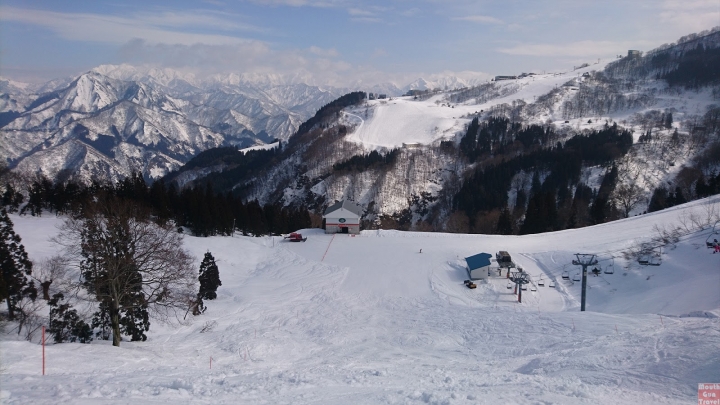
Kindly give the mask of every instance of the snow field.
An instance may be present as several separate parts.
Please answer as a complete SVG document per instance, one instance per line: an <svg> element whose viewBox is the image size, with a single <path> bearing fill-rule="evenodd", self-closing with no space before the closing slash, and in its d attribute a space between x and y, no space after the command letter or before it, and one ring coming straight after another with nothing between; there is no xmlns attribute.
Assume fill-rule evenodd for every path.
<svg viewBox="0 0 720 405"><path fill-rule="evenodd" d="M560 280L562 270L576 252L598 253L606 257L652 235L653 225L674 223L680 215L720 206L718 196L660 212L594 227L538 235L505 237L364 230L360 236L326 235L319 230L305 230L306 243L290 243L277 238L218 237L204 238L186 237L186 246L198 259L209 249L218 261L222 283L216 300L207 302L208 311L183 325L153 322L146 342L123 342L118 349L107 343L48 345L47 376L40 376L40 345L18 340L10 331L0 341L0 398L3 404L187 403L358 404L627 404L642 403L675 404L694 402L698 382L714 382L720 373L720 258L703 247L705 232L689 236L664 255L662 265L651 270L615 258L615 274L588 278L588 312L579 313L579 284ZM536 279L557 279L557 288L539 287L537 292L523 291L523 304L517 304L504 279L495 277L471 291L461 284L466 277L463 257L483 251L492 253L506 249ZM54 253L56 247L47 241L61 220L51 216L39 218L12 216L15 228L35 262Z"/></svg>
<svg viewBox="0 0 720 405"><path fill-rule="evenodd" d="M536 98L569 81L577 78L584 73L596 70L602 70L610 60L573 71L560 73L540 74L515 80L498 82L499 85L509 85L518 86L518 91L503 97L496 98L484 103L476 104L473 99L461 104L448 103L445 99L448 93L442 93L423 101L417 101L410 97L399 97L386 100L371 100L367 102L368 117L365 117L365 108L350 109L344 115L360 125L346 139L359 143L368 149L389 148L401 147L403 143L429 144L442 139L454 139L456 134L464 131L464 127L470 120L464 117L495 105L510 103L515 100L521 100L532 104Z"/></svg>

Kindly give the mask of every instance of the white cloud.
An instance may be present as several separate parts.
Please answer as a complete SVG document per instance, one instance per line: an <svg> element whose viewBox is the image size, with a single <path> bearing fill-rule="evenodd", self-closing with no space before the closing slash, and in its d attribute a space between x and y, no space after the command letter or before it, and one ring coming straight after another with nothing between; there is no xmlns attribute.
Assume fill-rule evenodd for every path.
<svg viewBox="0 0 720 405"><path fill-rule="evenodd" d="M512 55L553 57L567 57L565 56L580 57L621 54L630 49L642 48L642 45L651 46L652 44L646 41L636 41L632 42L624 41L593 41L587 40L561 44L521 44L506 48L495 49L499 52Z"/></svg>
<svg viewBox="0 0 720 405"><path fill-rule="evenodd" d="M358 17L354 18L351 18L351 21L365 23L381 23L383 20L379 18L375 17Z"/></svg>
<svg viewBox="0 0 720 405"><path fill-rule="evenodd" d="M388 53L385 49L381 48L376 48L370 57L373 58L379 58L384 57L388 55Z"/></svg>
<svg viewBox="0 0 720 405"><path fill-rule="evenodd" d="M314 46L304 50L276 50L261 42L223 45L206 45L202 44L186 45L153 44L140 40L133 40L123 46L119 56L123 62L135 65L145 65L171 68L201 76L232 73L270 76L301 77L310 84L332 84L336 85L348 82L348 77L353 76L355 68L348 62L336 59L338 52L333 49L324 49Z"/></svg>
<svg viewBox="0 0 720 405"><path fill-rule="evenodd" d="M478 23L491 24L505 24L502 20L489 16L481 15L469 15L471 16L458 17L452 18L452 20L461 21L466 21Z"/></svg>
<svg viewBox="0 0 720 405"><path fill-rule="evenodd" d="M303 6L324 8L331 7L337 7L347 3L347 0L248 0L257 4L274 6L281 5L297 7L305 7Z"/></svg>
<svg viewBox="0 0 720 405"><path fill-rule="evenodd" d="M134 39L141 39L149 43L181 44L185 45L198 44L223 45L243 43L250 40L234 35L184 32L179 29L199 29L229 31L260 31L259 28L238 23L214 14L201 12L161 13L155 14L141 13L128 17L87 13L67 13L39 10L32 10L10 7L0 7L0 21L8 21L19 22L43 27L52 31L64 39L115 44L122 44Z"/></svg>
<svg viewBox="0 0 720 405"><path fill-rule="evenodd" d="M694 0L666 0L660 5L659 19L659 23L665 25L674 32L682 35L696 32L716 26L720 25L720 1Z"/></svg>
<svg viewBox="0 0 720 405"><path fill-rule="evenodd" d="M348 8L348 13L353 16L373 16L376 15L372 12L368 10L356 8L350 8L349 10Z"/></svg>
<svg viewBox="0 0 720 405"><path fill-rule="evenodd" d="M311 46L309 49L310 53L314 54L315 55L328 58L331 57L335 57L339 56L339 54L337 50L333 48L328 49L324 49L316 46Z"/></svg>

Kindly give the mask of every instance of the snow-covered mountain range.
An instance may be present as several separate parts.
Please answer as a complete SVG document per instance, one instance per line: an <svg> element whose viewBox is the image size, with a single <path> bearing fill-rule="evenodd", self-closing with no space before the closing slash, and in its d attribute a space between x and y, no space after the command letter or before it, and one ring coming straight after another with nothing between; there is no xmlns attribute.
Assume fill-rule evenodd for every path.
<svg viewBox="0 0 720 405"><path fill-rule="evenodd" d="M116 180L138 170L149 178L157 178L177 168L200 151L214 147L231 145L245 147L271 142L275 139L287 140L307 118L311 117L320 107L346 93L350 89L307 84L307 78L272 75L243 74L217 75L202 78L178 70L122 65L103 65L72 79L61 79L38 85L17 82L0 78L0 152L11 167L23 172L40 173L52 179L60 173L71 174L84 182L94 178ZM456 78L443 78L433 81L418 80L402 88L390 83L368 86L366 91L397 96L411 89L456 88L468 86L471 82Z"/></svg>
<svg viewBox="0 0 720 405"><path fill-rule="evenodd" d="M287 139L303 121L321 106L342 94L343 90L292 83L257 85L237 77L216 78L200 81L171 70L142 70L127 66L101 66L66 83L61 81L52 91L43 92L48 86L34 88L7 80L1 81L0 110L1 134L0 151L11 167L24 172L39 172L52 178L64 170L85 181L96 178L112 180L125 177L136 169L152 179L175 169L202 150L218 146L235 145L243 147L267 143L275 138Z"/></svg>
<svg viewBox="0 0 720 405"><path fill-rule="evenodd" d="M350 90L304 84L304 78L267 75L219 75L202 78L172 70L105 64L68 82L58 81L38 87L0 80L0 150L14 170L55 177L59 174L87 181L93 178L119 179L136 170L155 180L177 169L201 151L220 146L250 147L284 139L282 158L252 179L236 179L235 188L241 187L249 198L257 198L261 203L308 204L312 206L347 197L369 208L373 215L397 215L404 211L416 220L427 217L427 207L440 199L451 199L478 163L465 160L451 144L458 145L473 118L503 117L526 126L536 124L553 131L556 142L613 124L634 131L635 146L617 162L622 183L638 185L649 196L659 184L679 185L674 180L706 148L719 126L712 124L720 91L714 79L700 83L664 78L670 72L681 72L696 59L710 61L720 45L720 31L691 35L647 53L608 60L596 60L565 71L543 73L533 72L498 81L471 74L417 80L401 88L392 84L371 86L361 90L387 94L391 99L364 100L320 120L306 122L300 141L292 142L291 136L320 108ZM334 166L374 151L384 155L397 148L395 163L363 170L336 170ZM597 189L603 177L604 167L583 167L582 182ZM200 167L182 173L182 186L224 167L218 164L212 168ZM518 173L513 182L528 188L532 173ZM511 206L518 188L514 187L508 199ZM412 96L398 96L417 89Z"/></svg>
<svg viewBox="0 0 720 405"><path fill-rule="evenodd" d="M672 72L677 76L690 61L694 63L696 49L703 49L700 59L708 62L710 53L720 49L720 31L687 37L641 56L635 55L591 62L563 72L525 74L513 79L493 81L453 90L433 90L410 96L368 100L346 106L338 113L321 119L285 147L282 161L254 179L236 179L236 188L246 189L248 199L257 199L263 203L306 204L319 209L326 203L346 198L356 201L367 208L367 219L388 216L412 218L412 223L428 219L428 208L444 199L445 207L475 170L486 163L467 161L452 145L457 145L474 118L484 121L491 117L504 117L523 126L537 125L553 132L554 140L544 148L565 142L571 137L615 125L633 132L634 146L614 162L618 169L618 184L641 188L647 202L654 189L662 184L673 190L679 185L688 193L695 178L678 176L694 170L697 159L717 137L719 89L715 78L694 86L687 82L672 83L662 75ZM529 194L533 171L547 177L547 168L539 167L517 173L508 187L508 204L512 208L519 188ZM602 165L583 166L579 181L595 189L599 188L607 169L613 162ZM387 157L394 149L392 162L345 170L352 159L375 151ZM716 162L702 168L706 177L720 169ZM197 177L207 176L209 168L196 168ZM183 185L193 178L191 170L182 175ZM640 213L647 209L647 204L638 204L632 213ZM438 88L418 80L417 88ZM491 151L488 161L496 165ZM447 210L439 222L447 221Z"/></svg>

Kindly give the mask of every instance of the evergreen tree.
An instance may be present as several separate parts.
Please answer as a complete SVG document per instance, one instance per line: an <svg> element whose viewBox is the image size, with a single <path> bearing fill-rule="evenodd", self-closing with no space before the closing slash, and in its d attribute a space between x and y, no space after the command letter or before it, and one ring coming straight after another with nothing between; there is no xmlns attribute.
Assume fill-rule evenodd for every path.
<svg viewBox="0 0 720 405"><path fill-rule="evenodd" d="M32 216L41 216L43 208L47 206L48 195L52 188L52 183L46 178L43 177L34 181L29 190L29 195L27 204L21 209L20 213L23 215L29 211Z"/></svg>
<svg viewBox="0 0 720 405"><path fill-rule="evenodd" d="M22 194L14 189L12 185L8 183L5 187L5 191L2 196L2 206L6 208L8 212L12 213L17 212L21 203L23 202L24 198Z"/></svg>
<svg viewBox="0 0 720 405"><path fill-rule="evenodd" d="M667 189L663 186L655 189L649 203L648 212L653 212L661 210L668 207L668 193Z"/></svg>
<svg viewBox="0 0 720 405"><path fill-rule="evenodd" d="M477 138L478 131L479 127L478 119L476 116L471 122L467 129L466 133L461 139L459 146L460 150L472 161L476 158Z"/></svg>
<svg viewBox="0 0 720 405"><path fill-rule="evenodd" d="M112 335L112 323L110 317L110 308L109 304L105 301L101 301L99 304L98 310L94 313L91 324L91 326L96 332L96 336L101 340L109 340Z"/></svg>
<svg viewBox="0 0 720 405"><path fill-rule="evenodd" d="M678 205L683 204L687 202L687 200L684 195L681 188L679 186L675 188L674 205Z"/></svg>
<svg viewBox="0 0 720 405"><path fill-rule="evenodd" d="M92 341L92 330L88 324L82 320L75 309L70 309L73 307L68 303L60 303L64 298L63 293L56 293L48 302L50 309L49 319L50 317L48 332L53 336L55 343L62 343L67 341L72 342L88 343Z"/></svg>
<svg viewBox="0 0 720 405"><path fill-rule="evenodd" d="M0 210L0 270L2 274L0 281L0 300L6 300L9 320L15 320L15 313L19 311L18 304L25 296L34 301L37 296L37 291L33 281L28 279L32 269L32 263L29 259L21 242L21 238L14 232L13 224L4 208Z"/></svg>
<svg viewBox="0 0 720 405"><path fill-rule="evenodd" d="M496 228L496 233L503 235L509 235L513 234L512 217L508 208L506 206L501 212Z"/></svg>
<svg viewBox="0 0 720 405"><path fill-rule="evenodd" d="M699 199L711 195L709 192L709 187L706 182L705 179L704 175L701 173L695 185L695 193Z"/></svg>
<svg viewBox="0 0 720 405"><path fill-rule="evenodd" d="M203 299L214 300L217 296L217 288L222 285L219 276L219 270L214 258L208 250L205 255L200 267L198 279L200 283L200 289L198 295L198 299Z"/></svg>
<svg viewBox="0 0 720 405"><path fill-rule="evenodd" d="M664 127L667 129L669 129L672 127L673 119L672 113L669 113L665 115L664 123Z"/></svg>
<svg viewBox="0 0 720 405"><path fill-rule="evenodd" d="M96 199L86 205L83 211L65 222L63 231L57 239L66 249L67 259L80 269L81 280L88 293L96 298L100 305L93 321L93 327L101 327L104 336L112 335L113 346L119 346L122 334L130 335L131 340L146 340L145 331L149 330L149 311L183 306L187 304L188 283L192 278L191 258L180 246L181 238L169 224L161 226L151 222L149 213L131 202L98 193ZM106 332L108 325L112 333Z"/></svg>

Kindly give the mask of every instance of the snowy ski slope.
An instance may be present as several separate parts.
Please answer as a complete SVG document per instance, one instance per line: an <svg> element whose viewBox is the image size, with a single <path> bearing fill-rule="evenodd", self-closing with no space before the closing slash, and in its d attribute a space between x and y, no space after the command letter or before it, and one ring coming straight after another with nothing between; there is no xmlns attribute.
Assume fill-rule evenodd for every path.
<svg viewBox="0 0 720 405"><path fill-rule="evenodd" d="M515 80L497 82L502 86L516 86L517 90L505 96L496 98L480 104L473 103L473 100L461 104L449 103L444 100L448 93L440 93L426 100L419 101L409 97L400 97L383 100L371 100L367 102L368 115L365 119L366 106L344 112L347 120L357 126L354 132L348 136L348 140L362 144L369 149L401 147L403 143L413 143L430 144L438 140L453 139L457 133L464 131L465 125L471 120L466 117L495 105L511 103L515 100L522 100L527 103L533 103L535 98L545 94L573 79L577 79L584 73L596 70L602 70L611 60L606 60L593 65L572 71L534 75Z"/></svg>
<svg viewBox="0 0 720 405"><path fill-rule="evenodd" d="M185 237L186 246L199 259L208 248L218 260L222 282L217 300L208 302L209 310L186 325L164 325L154 320L147 343L123 342L118 349L101 340L88 345L64 344L47 346L47 376L40 376L41 348L7 331L0 342L0 401L4 404L123 404L127 403L270 404L694 404L699 382L720 382L720 257L704 247L708 230L683 237L675 249L666 249L660 267L644 267L621 259L621 251L652 236L654 225L676 224L682 216L720 208L720 195L667 210L587 228L530 236L497 236L379 231L364 231L358 237L325 235L319 230L306 230L306 243L286 243L279 238L217 237L205 238ZM464 256L507 249L537 282L542 276L546 284L523 292L523 304L518 304L504 278L493 277L473 291L464 287ZM54 253L55 248L48 240L62 220L49 216L39 218L11 216L32 260L37 261ZM562 280L563 270L578 271L568 264L576 252L600 254L602 270L614 263L615 273L589 278L587 312L579 312L580 284ZM210 331L200 332L208 321L217 323ZM548 280L556 280L556 288L548 288Z"/></svg>

